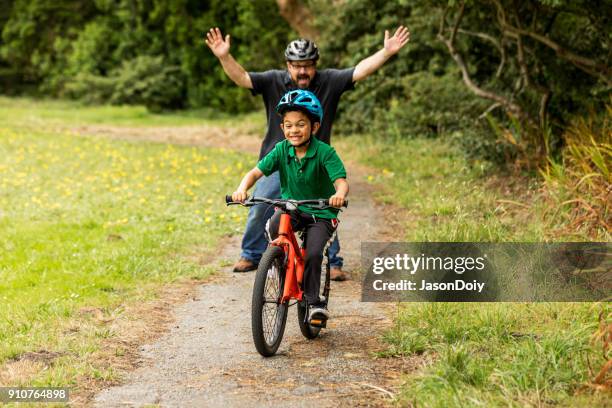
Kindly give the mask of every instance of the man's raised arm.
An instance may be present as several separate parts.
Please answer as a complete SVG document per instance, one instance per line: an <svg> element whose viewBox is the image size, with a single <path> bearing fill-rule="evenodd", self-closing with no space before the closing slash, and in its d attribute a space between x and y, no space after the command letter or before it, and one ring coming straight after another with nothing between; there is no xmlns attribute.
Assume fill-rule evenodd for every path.
<svg viewBox="0 0 612 408"><path fill-rule="evenodd" d="M384 43L384 47L374 54L360 61L356 66L353 73L353 81L355 82L364 79L382 66L389 58L397 53L403 46L409 42L410 38L410 33L405 26L400 26L392 37L389 37L389 33L387 29L385 32Z"/></svg>
<svg viewBox="0 0 612 408"><path fill-rule="evenodd" d="M246 71L233 57L230 53L230 36L228 33L224 39L219 28L211 28L207 34L206 43L213 53L219 60L225 72L230 79L239 86L242 87L252 89L253 85L249 75Z"/></svg>

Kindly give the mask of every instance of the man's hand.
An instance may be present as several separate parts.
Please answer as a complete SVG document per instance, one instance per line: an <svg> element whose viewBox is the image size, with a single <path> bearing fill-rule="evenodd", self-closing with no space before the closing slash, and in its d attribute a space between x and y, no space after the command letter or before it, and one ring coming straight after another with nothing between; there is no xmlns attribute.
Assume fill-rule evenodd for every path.
<svg viewBox="0 0 612 408"><path fill-rule="evenodd" d="M344 201L345 197L336 193L336 194L330 197L329 200L329 205L337 208L341 208L344 203Z"/></svg>
<svg viewBox="0 0 612 408"><path fill-rule="evenodd" d="M355 67L352 78L354 82L362 80L369 76L377 70L390 58L399 52L401 48L405 46L410 41L410 33L405 26L400 26L392 37L389 37L389 31L385 29L384 43L384 47L372 55L360 61Z"/></svg>
<svg viewBox="0 0 612 408"><path fill-rule="evenodd" d="M217 26L216 28L211 28L207 34L207 38L204 40L213 53L217 58L221 58L229 54L230 46L230 36L231 35L227 34L224 39L220 30Z"/></svg>
<svg viewBox="0 0 612 408"><path fill-rule="evenodd" d="M253 85L250 76L241 65L237 63L230 53L230 34L226 35L224 40L220 28L216 27L211 29L207 32L205 41L206 43L213 53L219 60L227 76L236 84L241 87L252 89Z"/></svg>
<svg viewBox="0 0 612 408"><path fill-rule="evenodd" d="M235 202L239 202L243 203L248 197L248 195L246 191L245 191L238 190L233 193L232 194L232 200Z"/></svg>
<svg viewBox="0 0 612 408"><path fill-rule="evenodd" d="M394 55L404 46L409 42L410 38L410 33L406 27L400 26L392 37L389 37L389 31L385 29L384 46L385 52L390 56Z"/></svg>

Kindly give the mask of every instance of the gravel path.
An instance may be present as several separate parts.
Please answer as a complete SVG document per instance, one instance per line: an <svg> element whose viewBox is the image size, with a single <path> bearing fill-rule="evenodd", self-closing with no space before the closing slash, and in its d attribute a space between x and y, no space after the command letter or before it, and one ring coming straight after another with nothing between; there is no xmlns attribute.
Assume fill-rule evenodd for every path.
<svg viewBox="0 0 612 408"><path fill-rule="evenodd" d="M95 397L94 404L100 407L144 406L154 404L166 407L239 407L254 406L263 407L287 403L293 406L383 406L389 404L391 392L396 388L400 373L409 369L412 364L400 359L375 359L374 352L383 348L379 340L380 333L392 323L389 317L393 307L389 305L360 302L359 262L361 241L381 239L383 233L373 221L372 214L383 213L372 200L368 185L363 182L365 173L349 163L348 169L351 188L349 208L341 215L339 234L347 270L352 272L353 279L346 282L333 282L330 297L331 320L318 339L306 340L299 331L295 307L290 309L284 338L276 357L264 358L257 353L252 342L250 323L250 302L254 273L232 274L230 265L239 254L240 236L233 237L226 242L221 253L211 262L219 271L213 280L199 287L194 299L175 308L175 323L169 331L154 343L142 346L140 367L129 374L122 385L103 390ZM247 210L235 206L232 211Z"/></svg>

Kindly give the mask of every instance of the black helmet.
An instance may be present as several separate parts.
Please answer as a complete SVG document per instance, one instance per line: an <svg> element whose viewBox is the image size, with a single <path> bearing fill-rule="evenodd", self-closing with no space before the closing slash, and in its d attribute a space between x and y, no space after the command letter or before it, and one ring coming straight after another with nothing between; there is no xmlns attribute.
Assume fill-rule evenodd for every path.
<svg viewBox="0 0 612 408"><path fill-rule="evenodd" d="M285 51L285 57L287 61L318 60L319 56L318 48L314 42L306 39L298 39L289 43Z"/></svg>

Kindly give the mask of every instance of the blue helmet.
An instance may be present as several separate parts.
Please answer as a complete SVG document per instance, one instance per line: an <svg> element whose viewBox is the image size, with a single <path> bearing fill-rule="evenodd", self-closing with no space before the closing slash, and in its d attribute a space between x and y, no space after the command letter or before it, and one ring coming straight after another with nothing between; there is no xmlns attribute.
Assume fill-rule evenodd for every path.
<svg viewBox="0 0 612 408"><path fill-rule="evenodd" d="M287 110L299 110L305 113L315 122L322 123L323 115L323 111L322 106L319 100L312 92L306 90L296 89L288 92L284 95L276 106L276 110L279 115L283 115Z"/></svg>

